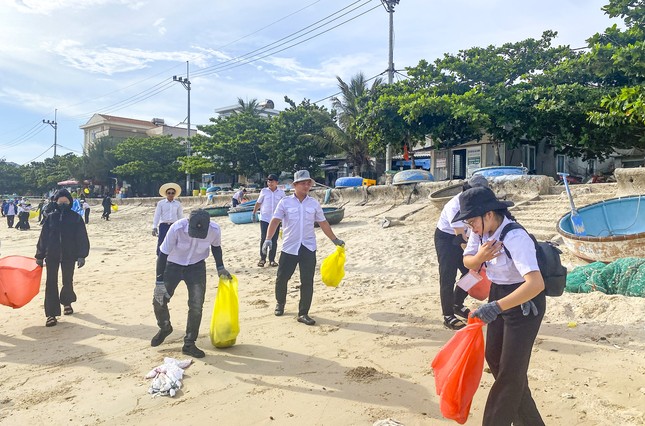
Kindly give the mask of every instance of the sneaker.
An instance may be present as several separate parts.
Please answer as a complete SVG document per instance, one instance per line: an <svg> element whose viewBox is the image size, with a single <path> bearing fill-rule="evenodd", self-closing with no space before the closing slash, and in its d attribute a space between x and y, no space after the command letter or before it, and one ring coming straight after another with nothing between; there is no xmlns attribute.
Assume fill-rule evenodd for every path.
<svg viewBox="0 0 645 426"><path fill-rule="evenodd" d="M279 303L277 303L274 312L275 316L281 316L284 314L285 304Z"/></svg>
<svg viewBox="0 0 645 426"><path fill-rule="evenodd" d="M469 316L470 312L470 309L462 305L454 305L454 314L463 318L467 320Z"/></svg>
<svg viewBox="0 0 645 426"><path fill-rule="evenodd" d="M168 329L164 330L165 329L160 329L158 333L151 339L151 346L154 347L158 346L162 343L163 343L166 337L170 335L173 331L173 329L171 325Z"/></svg>
<svg viewBox="0 0 645 426"><path fill-rule="evenodd" d="M297 321L305 324L311 326L315 324L315 320L310 317L306 314L304 315L298 316Z"/></svg>
<svg viewBox="0 0 645 426"><path fill-rule="evenodd" d="M465 327L467 325L453 315L451 316L444 316L444 326L449 329L454 330L459 330Z"/></svg>
<svg viewBox="0 0 645 426"><path fill-rule="evenodd" d="M193 343L192 345L184 345L182 348L182 353L196 358L201 358L205 357L205 352L196 347Z"/></svg>

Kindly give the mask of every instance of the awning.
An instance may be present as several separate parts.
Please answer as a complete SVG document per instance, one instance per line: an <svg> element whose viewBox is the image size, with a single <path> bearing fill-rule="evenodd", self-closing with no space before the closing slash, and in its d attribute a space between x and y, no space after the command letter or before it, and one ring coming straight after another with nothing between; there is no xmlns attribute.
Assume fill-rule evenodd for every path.
<svg viewBox="0 0 645 426"><path fill-rule="evenodd" d="M415 157L414 164L415 162L415 167L429 170L431 167L431 159L416 159ZM406 166L411 167L412 165L412 161L396 160L398 161L394 161L394 165L403 167Z"/></svg>

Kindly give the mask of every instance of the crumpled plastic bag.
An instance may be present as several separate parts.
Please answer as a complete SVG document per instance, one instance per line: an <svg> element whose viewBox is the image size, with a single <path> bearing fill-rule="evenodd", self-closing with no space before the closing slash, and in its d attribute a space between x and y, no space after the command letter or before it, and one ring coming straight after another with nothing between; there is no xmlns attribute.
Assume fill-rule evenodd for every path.
<svg viewBox="0 0 645 426"><path fill-rule="evenodd" d="M326 258L322 262L320 270L321 274L321 279L324 284L331 287L337 287L345 275L345 271L344 267L346 258L344 246L336 246L336 250Z"/></svg>
<svg viewBox="0 0 645 426"><path fill-rule="evenodd" d="M176 393L182 386L181 380L183 379L184 370L192 364L192 359L178 360L173 358L165 357L163 364L156 367L147 373L145 377L152 380L148 391L153 397L160 396L167 396L174 397Z"/></svg>

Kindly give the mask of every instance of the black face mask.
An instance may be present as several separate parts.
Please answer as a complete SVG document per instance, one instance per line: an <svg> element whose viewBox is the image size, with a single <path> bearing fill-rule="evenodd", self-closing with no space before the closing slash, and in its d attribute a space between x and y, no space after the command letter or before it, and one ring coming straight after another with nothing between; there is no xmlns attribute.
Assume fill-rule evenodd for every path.
<svg viewBox="0 0 645 426"><path fill-rule="evenodd" d="M62 212L67 211L71 209L71 204L57 204L57 208Z"/></svg>

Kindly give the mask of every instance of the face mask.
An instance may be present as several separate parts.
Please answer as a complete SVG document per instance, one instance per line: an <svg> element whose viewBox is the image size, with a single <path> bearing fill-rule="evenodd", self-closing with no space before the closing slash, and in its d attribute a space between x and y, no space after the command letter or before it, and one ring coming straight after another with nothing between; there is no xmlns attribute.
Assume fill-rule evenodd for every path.
<svg viewBox="0 0 645 426"><path fill-rule="evenodd" d="M70 210L71 206L70 204L57 204L58 209L61 211L63 211Z"/></svg>

